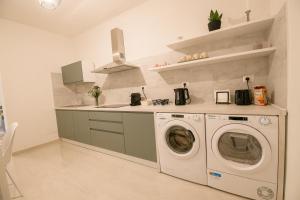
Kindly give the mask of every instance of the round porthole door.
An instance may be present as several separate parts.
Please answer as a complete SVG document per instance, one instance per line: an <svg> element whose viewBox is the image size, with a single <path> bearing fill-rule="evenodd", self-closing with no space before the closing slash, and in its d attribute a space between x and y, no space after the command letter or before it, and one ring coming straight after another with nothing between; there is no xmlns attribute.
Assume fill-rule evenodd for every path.
<svg viewBox="0 0 300 200"><path fill-rule="evenodd" d="M215 156L223 165L232 170L240 173L241 172L249 173L263 169L270 161L272 155L271 148L269 143L262 133L255 129L247 125L241 124L229 124L231 125L226 125L217 130L214 134L211 142L212 150Z"/></svg>
<svg viewBox="0 0 300 200"><path fill-rule="evenodd" d="M162 145L173 155L179 158L189 158L195 155L198 151L200 147L199 137L193 127L192 127L188 124L184 122L176 120L172 121L171 121L164 127L163 132L161 140L163 144Z"/></svg>

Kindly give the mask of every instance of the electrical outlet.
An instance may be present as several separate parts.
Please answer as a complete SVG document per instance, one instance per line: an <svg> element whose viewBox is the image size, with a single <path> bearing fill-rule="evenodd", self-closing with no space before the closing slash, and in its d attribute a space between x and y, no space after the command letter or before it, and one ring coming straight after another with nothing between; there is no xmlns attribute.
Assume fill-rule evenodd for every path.
<svg viewBox="0 0 300 200"><path fill-rule="evenodd" d="M185 83L186 87L189 87L190 83L188 82L182 82L181 86L182 85L183 87Z"/></svg>
<svg viewBox="0 0 300 200"><path fill-rule="evenodd" d="M247 78L249 78L249 82L254 82L254 75L244 75L243 78L243 83L246 83L247 82Z"/></svg>

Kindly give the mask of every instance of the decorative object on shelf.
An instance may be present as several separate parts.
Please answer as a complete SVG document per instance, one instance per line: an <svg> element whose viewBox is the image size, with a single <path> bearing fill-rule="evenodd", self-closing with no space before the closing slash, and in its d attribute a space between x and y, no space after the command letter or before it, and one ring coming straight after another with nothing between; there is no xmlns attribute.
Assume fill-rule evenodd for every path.
<svg viewBox="0 0 300 200"><path fill-rule="evenodd" d="M228 54L220 56L212 57L205 59L196 60L187 62L179 63L177 63L165 66L159 67L155 67L148 69L151 71L155 71L159 72L173 70L181 69L190 67L201 66L220 63L229 62L240 60L248 59L252 58L267 57L274 53L277 49L275 47L272 47L268 48L258 49L254 50L236 53Z"/></svg>
<svg viewBox="0 0 300 200"><path fill-rule="evenodd" d="M231 40L237 37L242 37L247 34L264 33L262 34L268 33L273 25L275 18L273 17L269 17L271 18L267 18L258 20L253 20L250 22L245 22L236 25L223 28L221 30L209 32L192 38L188 38L181 40L175 40L177 41L168 45L167 46L173 50L185 53L187 49L197 47L198 49L202 47L210 44L215 42L216 41L224 41Z"/></svg>
<svg viewBox="0 0 300 200"><path fill-rule="evenodd" d="M95 98L95 102L96 106L99 106L99 96L100 96L102 92L100 87L96 85L92 87L88 92L89 95Z"/></svg>
<svg viewBox="0 0 300 200"><path fill-rule="evenodd" d="M246 13L247 22L250 22L250 15L251 11L250 4L250 0L246 0L246 8L245 15Z"/></svg>
<svg viewBox="0 0 300 200"><path fill-rule="evenodd" d="M221 28L221 21L223 14L219 14L219 13L216 9L216 11L211 10L210 15L209 19L208 17L209 22L208 25L209 31L212 31L217 30Z"/></svg>
<svg viewBox="0 0 300 200"><path fill-rule="evenodd" d="M57 8L61 2L61 0L39 0L40 5L44 8L51 10L53 10Z"/></svg>
<svg viewBox="0 0 300 200"><path fill-rule="evenodd" d="M192 55L186 55L180 58L178 62L179 63L180 63L196 60L208 58L208 56L207 52L202 52L200 53L195 53Z"/></svg>
<svg viewBox="0 0 300 200"><path fill-rule="evenodd" d="M264 106L268 104L267 94L267 90L265 86L255 86L254 89L254 104L257 105Z"/></svg>
<svg viewBox="0 0 300 200"><path fill-rule="evenodd" d="M218 104L229 104L231 103L231 99L230 90L228 89L226 90L215 90L214 93L215 103Z"/></svg>
<svg viewBox="0 0 300 200"><path fill-rule="evenodd" d="M247 22L250 22L250 18L251 10L249 9L250 10L246 10L245 13L247 18Z"/></svg>
<svg viewBox="0 0 300 200"><path fill-rule="evenodd" d="M268 48L272 47L272 44L268 43L270 42L265 41L263 42L257 43L253 45L253 49L261 49Z"/></svg>
<svg viewBox="0 0 300 200"><path fill-rule="evenodd" d="M169 65L169 63L167 62L162 63L164 64L155 64L154 67L161 67Z"/></svg>

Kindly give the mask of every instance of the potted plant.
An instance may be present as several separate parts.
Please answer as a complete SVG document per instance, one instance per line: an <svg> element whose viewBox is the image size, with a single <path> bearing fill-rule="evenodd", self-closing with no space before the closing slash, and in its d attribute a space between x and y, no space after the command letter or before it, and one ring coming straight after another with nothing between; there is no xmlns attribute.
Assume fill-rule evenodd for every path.
<svg viewBox="0 0 300 200"><path fill-rule="evenodd" d="M95 98L96 107L97 106L99 106L99 96L100 96L102 92L100 87L96 85L92 87L88 92L89 95Z"/></svg>
<svg viewBox="0 0 300 200"><path fill-rule="evenodd" d="M221 28L221 21L223 14L219 14L219 13L216 9L216 11L211 10L210 15L209 19L208 17L209 22L208 25L209 31L213 31Z"/></svg>

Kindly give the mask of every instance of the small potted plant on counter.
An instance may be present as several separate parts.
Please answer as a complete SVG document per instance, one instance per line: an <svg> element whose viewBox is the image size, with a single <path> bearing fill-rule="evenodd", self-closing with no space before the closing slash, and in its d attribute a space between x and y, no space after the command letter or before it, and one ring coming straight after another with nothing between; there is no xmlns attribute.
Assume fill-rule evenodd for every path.
<svg viewBox="0 0 300 200"><path fill-rule="evenodd" d="M99 106L99 96L100 96L102 92L100 87L96 85L92 87L88 92L89 95L95 98L95 102L96 106Z"/></svg>
<svg viewBox="0 0 300 200"><path fill-rule="evenodd" d="M211 10L209 20L208 18L209 22L208 25L209 31L213 31L221 28L221 21L223 14L221 13L220 15L219 13L216 9L216 11Z"/></svg>

